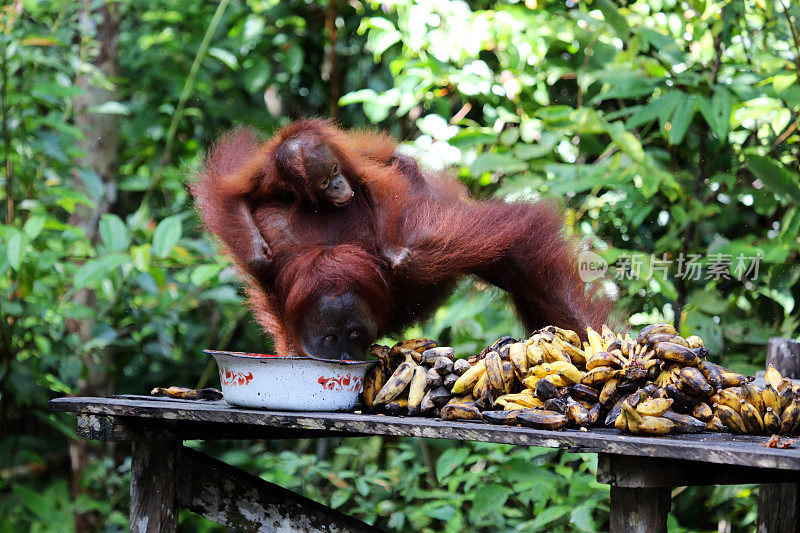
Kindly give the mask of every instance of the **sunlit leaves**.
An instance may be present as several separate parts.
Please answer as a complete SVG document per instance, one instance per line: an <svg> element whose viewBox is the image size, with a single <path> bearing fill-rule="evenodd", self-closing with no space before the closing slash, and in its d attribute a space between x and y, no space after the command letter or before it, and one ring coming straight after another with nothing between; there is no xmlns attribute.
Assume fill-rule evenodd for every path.
<svg viewBox="0 0 800 533"><path fill-rule="evenodd" d="M157 226L153 235L153 246L152 250L155 255L159 257L165 257L169 254L180 238L182 233L182 216L178 215L173 215L163 219Z"/></svg>

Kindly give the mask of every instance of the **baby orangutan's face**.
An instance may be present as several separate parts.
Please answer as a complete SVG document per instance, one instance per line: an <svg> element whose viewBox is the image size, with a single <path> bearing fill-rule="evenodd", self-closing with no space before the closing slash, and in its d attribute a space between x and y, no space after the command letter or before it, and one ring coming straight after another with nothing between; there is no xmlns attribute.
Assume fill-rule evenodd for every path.
<svg viewBox="0 0 800 533"><path fill-rule="evenodd" d="M313 187L319 201L328 201L337 206L345 205L353 198L354 193L347 179L342 175L340 166L338 161L326 144L321 143L304 152L304 163L307 175Z"/></svg>

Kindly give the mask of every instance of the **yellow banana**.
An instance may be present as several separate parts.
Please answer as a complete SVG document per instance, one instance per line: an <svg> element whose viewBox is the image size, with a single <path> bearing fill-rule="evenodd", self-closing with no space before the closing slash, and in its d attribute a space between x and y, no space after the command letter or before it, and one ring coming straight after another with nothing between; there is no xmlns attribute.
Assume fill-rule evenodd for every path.
<svg viewBox="0 0 800 533"><path fill-rule="evenodd" d="M781 418L771 407L767 407L763 418L764 428L768 434L776 434L780 433L781 427Z"/></svg>
<svg viewBox="0 0 800 533"><path fill-rule="evenodd" d="M713 412L710 406L707 403L701 402L694 406L692 412L692 416L704 422L707 422L713 418Z"/></svg>
<svg viewBox="0 0 800 533"><path fill-rule="evenodd" d="M569 362L569 358L566 356L561 348L561 342L558 338L550 342L544 341L539 341L544 351L544 358L545 362L551 363L556 361Z"/></svg>
<svg viewBox="0 0 800 533"><path fill-rule="evenodd" d="M563 361L557 361L550 364L553 370L567 380L572 382L572 384L580 383L584 375L584 373L571 363Z"/></svg>
<svg viewBox="0 0 800 533"><path fill-rule="evenodd" d="M651 398L641 402L634 408L641 416L651 416L660 417L669 410L673 402L673 399L655 399Z"/></svg>
<svg viewBox="0 0 800 533"><path fill-rule="evenodd" d="M607 366L610 367L620 367L621 365L620 357L609 352L598 352L586 361L586 367L587 371L599 367Z"/></svg>
<svg viewBox="0 0 800 533"><path fill-rule="evenodd" d="M760 393L754 386L749 383L743 383L741 387L743 399L749 404L755 408L760 415L765 412L765 405Z"/></svg>
<svg viewBox="0 0 800 533"><path fill-rule="evenodd" d="M503 383L503 389L504 393L509 393L514 387L516 378L513 364L509 361L502 361Z"/></svg>
<svg viewBox="0 0 800 533"><path fill-rule="evenodd" d="M744 375L737 373L728 371L726 372L722 372L720 376L722 383L723 388L737 387L746 382L746 378Z"/></svg>
<svg viewBox="0 0 800 533"><path fill-rule="evenodd" d="M628 430L627 418L624 412L625 411L621 411L617 417L615 418L614 423L615 428L623 432L627 432Z"/></svg>
<svg viewBox="0 0 800 533"><path fill-rule="evenodd" d="M575 331L564 329L554 326L548 326L546 329L553 333L556 337L565 342L578 346L580 345L580 339L578 335Z"/></svg>
<svg viewBox="0 0 800 533"><path fill-rule="evenodd" d="M771 363L766 370L765 378L767 383L772 386L777 390L783 378L779 371L778 372Z"/></svg>
<svg viewBox="0 0 800 533"><path fill-rule="evenodd" d="M493 350L487 354L484 360L485 362L488 385L494 396L499 396L505 393L503 369L502 366L502 361L499 354Z"/></svg>
<svg viewBox="0 0 800 533"><path fill-rule="evenodd" d="M698 366L702 361L693 350L685 346L669 342L659 342L654 345L655 352L658 357L664 360L678 363L684 366Z"/></svg>
<svg viewBox="0 0 800 533"><path fill-rule="evenodd" d="M764 433L764 427L763 420L757 408L743 399L740 403L740 415L745 425L748 434L758 435Z"/></svg>
<svg viewBox="0 0 800 533"><path fill-rule="evenodd" d="M578 365L585 365L587 361L586 355L580 347L564 342L566 343L562 343L562 349L569 358L573 364Z"/></svg>
<svg viewBox="0 0 800 533"><path fill-rule="evenodd" d="M603 383L598 399L601 404L605 405L615 397L621 378L617 377L614 377Z"/></svg>
<svg viewBox="0 0 800 533"><path fill-rule="evenodd" d="M515 343L508 346L509 359L513 365L518 379L521 380L527 375L528 368L527 347L522 343Z"/></svg>
<svg viewBox="0 0 800 533"><path fill-rule="evenodd" d="M415 364L408 362L404 362L400 364L392 375L374 398L373 404L378 406L386 404L398 398L410 383L415 371Z"/></svg>
<svg viewBox="0 0 800 533"><path fill-rule="evenodd" d="M362 397L367 408L372 408L375 397L384 384L384 376L380 365L376 365L368 370L363 382L363 390Z"/></svg>
<svg viewBox="0 0 800 533"><path fill-rule="evenodd" d="M484 422L485 421L492 424L507 425L517 425L516 418L518 410L513 410L511 411L486 411L482 413Z"/></svg>
<svg viewBox="0 0 800 533"><path fill-rule="evenodd" d="M519 424L537 429L544 429L553 430L562 428L567 424L568 420L566 416L553 411L526 409L517 412L516 420Z"/></svg>
<svg viewBox="0 0 800 533"><path fill-rule="evenodd" d="M480 376L478 380L474 386L472 390L472 395L476 400L480 398L489 391L488 380L487 372L484 367L484 372Z"/></svg>
<svg viewBox="0 0 800 533"><path fill-rule="evenodd" d="M638 425L638 431L643 434L654 435L665 435L671 433L676 425L672 421L666 418L653 416L642 416L642 420Z"/></svg>
<svg viewBox="0 0 800 533"><path fill-rule="evenodd" d="M715 404L716 411L716 415L720 420L732 433L743 434L747 434L747 429L743 420L739 413L735 410L727 405Z"/></svg>
<svg viewBox="0 0 800 533"><path fill-rule="evenodd" d="M416 339L410 339L399 342L393 346L389 354L394 357L398 354L401 349L406 349L414 351L421 355L425 350L437 347L437 343L431 339L427 338L420 338Z"/></svg>
<svg viewBox="0 0 800 533"><path fill-rule="evenodd" d="M446 405L441 409L440 417L444 420L480 420L483 418L481 413L474 404L466 403Z"/></svg>
<svg viewBox="0 0 800 533"><path fill-rule="evenodd" d="M694 335L687 337L686 340L690 348L703 348L704 346L703 340L698 336Z"/></svg>
<svg viewBox="0 0 800 533"><path fill-rule="evenodd" d="M728 389L720 389L717 393L711 397L711 402L727 406L733 409L738 413L740 408L740 401L742 398Z"/></svg>
<svg viewBox="0 0 800 533"><path fill-rule="evenodd" d="M771 384L767 384L765 388L761 392L761 397L763 401L765 408L772 408L773 412L777 414L781 412L781 405L780 398L775 388Z"/></svg>
<svg viewBox="0 0 800 533"><path fill-rule="evenodd" d="M593 386L608 381L608 380L618 376L619 371L607 366L597 367L586 373L580 383L590 386Z"/></svg>
<svg viewBox="0 0 800 533"><path fill-rule="evenodd" d="M712 394L714 391L700 370L694 367L685 367L680 370L680 378L685 386L688 388L688 392L702 397L706 397Z"/></svg>
<svg viewBox="0 0 800 533"><path fill-rule="evenodd" d="M557 387L562 388L560 387L565 387L571 384L571 382L561 376L557 374L551 374L544 377L543 379L551 382Z"/></svg>
<svg viewBox="0 0 800 533"><path fill-rule="evenodd" d="M414 369L412 378L409 385L408 402L408 415L413 416L419 412L422 400L424 398L426 391L426 369L422 366L418 366Z"/></svg>
<svg viewBox="0 0 800 533"><path fill-rule="evenodd" d="M706 424L706 428L711 431L721 432L727 429L718 416L714 415Z"/></svg>
<svg viewBox="0 0 800 533"><path fill-rule="evenodd" d="M589 344L594 353L604 351L602 336L596 331L590 327L587 327L587 335Z"/></svg>
<svg viewBox="0 0 800 533"><path fill-rule="evenodd" d="M527 352L528 363L528 367L534 367L543 363L544 361L544 349L537 343L533 343L535 344L528 345Z"/></svg>
<svg viewBox="0 0 800 533"><path fill-rule="evenodd" d="M600 334L601 338L603 347L604 350L608 350L609 346L613 343L618 340L616 335L606 324L602 324Z"/></svg>
<svg viewBox="0 0 800 533"><path fill-rule="evenodd" d="M800 424L800 402L795 398L788 407L783 412L781 416L781 424L780 433L786 435L795 435Z"/></svg>
<svg viewBox="0 0 800 533"><path fill-rule="evenodd" d="M384 405L384 409L388 414L396 416L401 415L407 414L407 405L408 401L407 398L399 398L389 402Z"/></svg>
<svg viewBox="0 0 800 533"><path fill-rule="evenodd" d="M643 420L642 416L631 406L627 400L625 400L622 405L622 413L624 413L626 418L628 430L632 433L637 434L639 433L639 427Z"/></svg>
<svg viewBox="0 0 800 533"><path fill-rule="evenodd" d="M454 384L452 390L453 394L461 394L470 390L474 387L480 377L484 374L486 369L485 364L485 359L481 359L462 375L459 378Z"/></svg>
<svg viewBox="0 0 800 533"><path fill-rule="evenodd" d="M678 335L678 333L672 325L668 324L654 324L646 326L640 330L636 340L640 344L645 344L650 336L657 333L665 333L674 335Z"/></svg>
<svg viewBox="0 0 800 533"><path fill-rule="evenodd" d="M528 389L533 390L535 389L537 383L541 378L538 377L534 375L530 375L524 379L523 383Z"/></svg>

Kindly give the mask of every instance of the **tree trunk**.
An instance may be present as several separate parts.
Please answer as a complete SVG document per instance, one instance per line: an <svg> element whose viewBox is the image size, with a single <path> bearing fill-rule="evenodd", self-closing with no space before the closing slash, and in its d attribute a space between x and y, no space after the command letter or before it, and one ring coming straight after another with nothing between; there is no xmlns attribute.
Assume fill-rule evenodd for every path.
<svg viewBox="0 0 800 533"><path fill-rule="evenodd" d="M80 73L75 85L84 90L74 98L76 126L82 131L84 138L79 145L84 155L77 165L85 171L96 173L103 185L103 191L94 208L79 206L70 217L70 223L82 229L93 244L98 240L98 223L102 214L107 212L116 199L116 183L118 148L119 115L92 112L91 108L117 99L117 89L92 85L91 74ZM86 61L109 80L113 80L118 71L118 15L117 6L110 2L101 4L84 0L81 16L82 36L81 46L85 52ZM83 345L92 338L95 321L91 318L70 320L67 325L69 331L78 335L81 345L78 353L89 372L79 383L80 395L108 395L111 391L111 381L107 371L108 363L106 354L81 349ZM81 482L83 472L87 464L96 458L87 441L80 440L71 442L70 448L72 493L76 495L84 491ZM101 517L95 513L75 513L75 532L97 531ZM82 289L74 292L73 303L91 308L95 306L95 295L92 289ZM84 186L76 181L76 188L80 189Z"/></svg>

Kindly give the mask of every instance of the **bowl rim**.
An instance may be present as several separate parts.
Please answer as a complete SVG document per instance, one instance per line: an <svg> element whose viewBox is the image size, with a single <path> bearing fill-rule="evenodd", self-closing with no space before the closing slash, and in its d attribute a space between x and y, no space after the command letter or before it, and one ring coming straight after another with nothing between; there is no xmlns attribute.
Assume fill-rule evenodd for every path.
<svg viewBox="0 0 800 533"><path fill-rule="evenodd" d="M305 360L314 361L320 363L339 365L347 365L352 366L367 365L371 366L379 362L376 360L367 360L363 361L357 360L332 360L316 358L308 356L282 356L270 354L265 354L249 352L239 352L233 351L204 349L203 352L211 356L222 355L245 359L253 359L263 362L283 360L290 360L294 361Z"/></svg>

